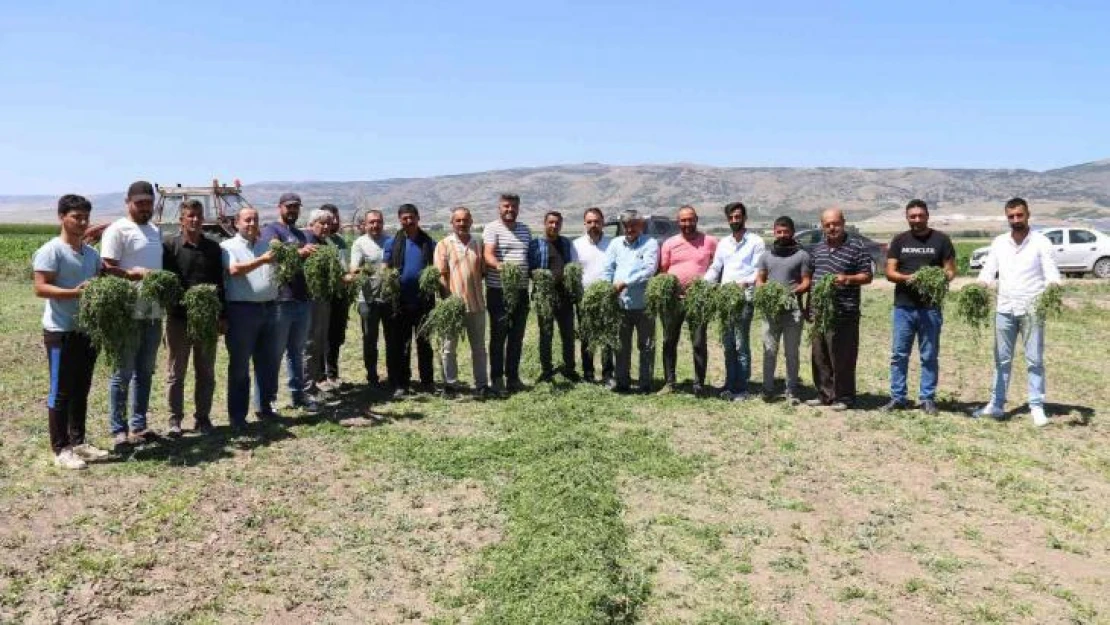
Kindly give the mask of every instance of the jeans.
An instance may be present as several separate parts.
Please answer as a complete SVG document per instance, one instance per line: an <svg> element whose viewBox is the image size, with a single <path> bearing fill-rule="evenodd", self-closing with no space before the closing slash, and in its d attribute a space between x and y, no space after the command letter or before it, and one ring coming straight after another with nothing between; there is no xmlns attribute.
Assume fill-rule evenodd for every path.
<svg viewBox="0 0 1110 625"><path fill-rule="evenodd" d="M392 305L379 302L368 303L360 302L358 308L361 323L363 360L368 382L373 383L378 383L380 379L377 370L377 366L379 353L378 346L379 331L387 331L386 325L392 314Z"/></svg>
<svg viewBox="0 0 1110 625"><path fill-rule="evenodd" d="M1005 405L1015 347L1019 334L1023 340L1028 382L1028 403L1030 407L1043 407L1046 387L1043 359L1044 349L1044 324L1026 313L1021 315L997 312L995 318L995 373L991 403L996 407L1002 409Z"/></svg>
<svg viewBox="0 0 1110 625"><path fill-rule="evenodd" d="M411 357L413 337L416 336L416 346L419 375L421 383L428 385L434 384L434 354L430 341L418 332L430 311L426 308L402 308L400 313L390 318L387 325L386 343L387 353L387 370L390 386L395 389L408 389L411 382Z"/></svg>
<svg viewBox="0 0 1110 625"><path fill-rule="evenodd" d="M811 345L812 373L819 400L827 404L840 401L850 405L854 402L856 394L855 376L858 355L860 316L853 314L838 314L831 331L814 336Z"/></svg>
<svg viewBox="0 0 1110 625"><path fill-rule="evenodd" d="M735 394L747 392L751 373L750 333L754 310L753 304L748 302L743 305L740 313L737 326L728 328L723 334L722 341L724 348L724 354L726 374L725 390Z"/></svg>
<svg viewBox="0 0 1110 625"><path fill-rule="evenodd" d="M635 330L639 357L639 370L638 385L641 391L648 391L652 388L655 356L654 350L655 318L644 310L622 310L619 350L616 357L615 372L617 388L629 388L631 384L631 371L632 335Z"/></svg>
<svg viewBox="0 0 1110 625"><path fill-rule="evenodd" d="M277 394L280 364L284 353L288 378L288 385L294 405L304 402L304 351L312 319L312 301L283 300L276 302L276 312L272 355L274 366L272 370L273 380L270 386L272 393L260 409L264 411L277 400Z"/></svg>
<svg viewBox="0 0 1110 625"><path fill-rule="evenodd" d="M329 347L328 340L332 301L329 299L312 301L311 306L312 310L308 338L305 344L305 351L304 389L306 393L314 394L318 392L317 384L326 379L326 363Z"/></svg>
<svg viewBox="0 0 1110 625"><path fill-rule="evenodd" d="M472 371L475 389L479 389L488 386L487 354L485 342L486 321L485 310L466 314L465 320L466 338L470 345ZM442 365L446 384L454 385L458 383L457 349L459 340L445 340L442 346Z"/></svg>
<svg viewBox="0 0 1110 625"><path fill-rule="evenodd" d="M676 384L676 375L678 346L683 331L686 327L684 312L680 310L672 320L663 322L663 335L662 356L665 384ZM704 384L706 373L708 356L707 339L707 324L694 328L692 335L692 347L694 364L695 382L699 385Z"/></svg>
<svg viewBox="0 0 1110 625"><path fill-rule="evenodd" d="M552 351L555 326L557 325L561 344L562 367L565 374L569 374L575 372L574 337L574 313L572 304L561 296L559 302L555 309L553 318L539 322L539 355L542 372L547 375L553 373L553 358Z"/></svg>
<svg viewBox="0 0 1110 625"><path fill-rule="evenodd" d="M939 351L940 335L943 323L943 315L941 309L904 306L895 306L892 312L892 342L890 380L891 399L902 403L908 399L907 382L907 372L915 336L917 340L921 364L921 377L919 391L919 399L923 401L934 401L939 377Z"/></svg>
<svg viewBox="0 0 1110 625"><path fill-rule="evenodd" d="M167 371L167 393L171 422L180 423L184 415L184 390L190 355L193 359L195 385L194 392L194 418L200 423L209 421L215 386L216 343L210 347L188 338L186 320L170 316L166 321Z"/></svg>
<svg viewBox="0 0 1110 625"><path fill-rule="evenodd" d="M529 309L529 299L527 290L521 290L518 296L518 302L511 318L506 315L503 293L501 288L487 288L486 298L490 327L489 356L492 382L496 385L502 382L505 378L514 383L520 382L519 368Z"/></svg>
<svg viewBox="0 0 1110 625"><path fill-rule="evenodd" d="M113 435L127 433L129 428L125 412L130 406L130 432L146 430L152 378L156 364L157 351L162 337L162 319L141 319L136 321L136 339L121 356L120 362L110 376L109 385L109 400L110 428Z"/></svg>
<svg viewBox="0 0 1110 625"><path fill-rule="evenodd" d="M763 322L763 378L762 393L769 396L774 393L775 372L780 341L781 340L786 366L785 390L788 395L796 397L800 383L799 379L800 349L803 325L800 310L788 310L780 313L776 319Z"/></svg>
<svg viewBox="0 0 1110 625"><path fill-rule="evenodd" d="M271 399L276 396L280 354L275 355L273 344L275 340L277 310L274 302L260 303L228 302L226 306L228 327L224 340L228 351L228 374L227 409L231 425L245 425L250 403L250 366L253 360L256 401L261 413L272 414Z"/></svg>
<svg viewBox="0 0 1110 625"><path fill-rule="evenodd" d="M49 366L50 391L47 399L49 434L52 451L56 454L67 448L85 443L88 395L91 387L97 352L87 335L79 331L62 332L44 331L44 340Z"/></svg>

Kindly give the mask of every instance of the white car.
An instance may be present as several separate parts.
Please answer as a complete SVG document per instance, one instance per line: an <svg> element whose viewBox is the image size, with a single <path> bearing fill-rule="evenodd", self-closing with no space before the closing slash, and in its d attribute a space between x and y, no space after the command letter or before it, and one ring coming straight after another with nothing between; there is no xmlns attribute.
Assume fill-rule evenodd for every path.
<svg viewBox="0 0 1110 625"><path fill-rule="evenodd" d="M1094 230L1085 228L1046 228L1037 230L1047 237L1052 244L1054 258L1062 274L1081 274L1090 272L1099 278L1110 278L1110 236ZM969 268L977 270L981 268L990 248L982 247L973 251L969 261Z"/></svg>

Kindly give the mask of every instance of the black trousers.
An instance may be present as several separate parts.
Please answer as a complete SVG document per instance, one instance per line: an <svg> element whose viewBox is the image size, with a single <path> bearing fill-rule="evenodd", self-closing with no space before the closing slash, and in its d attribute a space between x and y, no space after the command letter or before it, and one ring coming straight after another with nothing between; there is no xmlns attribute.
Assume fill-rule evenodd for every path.
<svg viewBox="0 0 1110 625"><path fill-rule="evenodd" d="M413 308L402 308L399 314L390 317L386 324L386 364L390 385L394 388L408 388L411 383L411 363L412 343L415 336L419 376L422 383L426 385L434 384L434 356L431 344L427 338L418 336L418 331L430 311L424 307Z"/></svg>
<svg viewBox="0 0 1110 625"><path fill-rule="evenodd" d="M593 379L595 370L594 367L594 353L590 346L586 340L581 340L581 354L583 374L587 379ZM600 355L602 379L611 379L614 375L614 354L610 349L604 348ZM579 325L581 325L581 312L577 311Z"/></svg>
<svg viewBox="0 0 1110 625"><path fill-rule="evenodd" d="M47 400L50 444L55 455L67 447L85 444L88 395L91 387L97 352L87 335L81 332L58 332L44 331L44 341L49 367L50 390Z"/></svg>
<svg viewBox="0 0 1110 625"><path fill-rule="evenodd" d="M663 321L663 335L662 358L665 384L676 384L676 372L678 347L685 325L685 313L680 310L673 320ZM695 376L695 382L699 385L704 384L707 368L708 353L707 344L707 324L702 324L694 329L692 342Z"/></svg>
<svg viewBox="0 0 1110 625"><path fill-rule="evenodd" d="M333 299L330 308L330 319L328 329L328 348L325 363L325 374L328 379L339 378L339 359L340 351L345 339L351 303L350 299L343 297Z"/></svg>
<svg viewBox="0 0 1110 625"><path fill-rule="evenodd" d="M833 327L829 332L815 336L811 344L812 372L819 399L826 403L841 401L849 404L854 401L856 393L856 365L858 356L860 316L856 315L842 315L838 315Z"/></svg>
<svg viewBox="0 0 1110 625"><path fill-rule="evenodd" d="M391 304L378 302L359 303L358 308L361 324L363 360L368 382L376 384L379 380L377 368L379 353L378 347L379 329L383 335L388 335L388 322L393 313Z"/></svg>
<svg viewBox="0 0 1110 625"><path fill-rule="evenodd" d="M575 369L574 338L574 312L572 304L562 296L555 310L553 319L539 321L539 354L542 372L547 375L553 372L552 351L555 326L557 325L561 344L562 366L565 374L573 373Z"/></svg>
<svg viewBox="0 0 1110 625"><path fill-rule="evenodd" d="M527 290L521 290L516 308L510 318L506 313L502 288L486 288L486 300L490 326L489 354L491 383L496 384L506 378L510 382L516 383L520 381L519 369L529 309L529 298Z"/></svg>

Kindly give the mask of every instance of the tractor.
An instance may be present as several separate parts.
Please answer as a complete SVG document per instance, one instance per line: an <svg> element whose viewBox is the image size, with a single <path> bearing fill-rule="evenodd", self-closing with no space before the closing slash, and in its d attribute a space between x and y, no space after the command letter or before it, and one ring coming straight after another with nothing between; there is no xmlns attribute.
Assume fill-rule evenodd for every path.
<svg viewBox="0 0 1110 625"><path fill-rule="evenodd" d="M240 182L236 180L233 185L222 185L215 178L210 186L192 187L185 187L179 184L169 187L154 184L157 195L155 203L153 221L164 234L176 234L180 228L178 221L180 206L184 201L194 199L200 201L204 207L204 223L203 228L205 236L220 242L236 234L235 221L240 208L254 208L242 195ZM88 229L84 238L90 243L98 242L103 232L109 224L99 224Z"/></svg>

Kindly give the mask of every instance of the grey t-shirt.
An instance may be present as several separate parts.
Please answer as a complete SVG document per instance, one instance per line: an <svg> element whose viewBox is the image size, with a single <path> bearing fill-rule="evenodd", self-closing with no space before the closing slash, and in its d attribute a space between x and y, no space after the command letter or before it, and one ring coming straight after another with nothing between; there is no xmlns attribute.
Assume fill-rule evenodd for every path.
<svg viewBox="0 0 1110 625"><path fill-rule="evenodd" d="M98 252L87 244L82 244L80 251L75 251L59 237L55 237L39 248L33 255L32 264L34 271L51 273L55 275L53 285L63 288L73 288L97 276L101 263L101 258ZM55 332L69 332L77 329L76 318L79 306L79 298L65 299L51 299L47 298L42 321L45 330Z"/></svg>
<svg viewBox="0 0 1110 625"><path fill-rule="evenodd" d="M809 254L803 249L799 248L793 253L787 256L774 255L773 248L768 248L766 252L762 255L757 264L757 271L767 271L768 280L776 282L791 287L797 286L803 275L811 274Z"/></svg>

